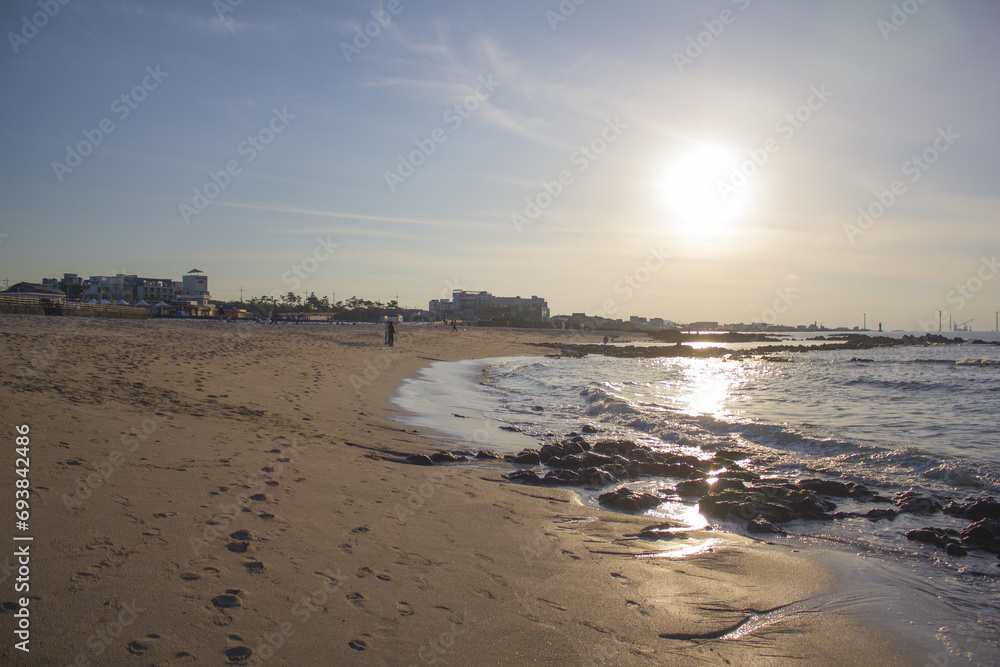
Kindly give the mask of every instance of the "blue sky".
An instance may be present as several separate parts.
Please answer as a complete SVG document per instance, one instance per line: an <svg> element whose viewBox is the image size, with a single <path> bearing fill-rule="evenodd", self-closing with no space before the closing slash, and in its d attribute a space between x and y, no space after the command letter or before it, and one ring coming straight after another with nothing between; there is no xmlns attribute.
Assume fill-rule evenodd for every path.
<svg viewBox="0 0 1000 667"><path fill-rule="evenodd" d="M345 3L182 0L171 2L5 2L0 18L5 37L0 54L0 278L34 281L72 271L87 276L122 272L177 279L190 268L204 269L216 298L295 292L400 301L415 307L460 288L547 298L554 313L661 316L677 320L811 322L845 326L883 321L888 328L915 329L942 311L990 330L1000 303L1000 278L991 260L1000 248L997 185L1000 5L987 1L697 2L536 2L475 3L426 0Z"/></svg>

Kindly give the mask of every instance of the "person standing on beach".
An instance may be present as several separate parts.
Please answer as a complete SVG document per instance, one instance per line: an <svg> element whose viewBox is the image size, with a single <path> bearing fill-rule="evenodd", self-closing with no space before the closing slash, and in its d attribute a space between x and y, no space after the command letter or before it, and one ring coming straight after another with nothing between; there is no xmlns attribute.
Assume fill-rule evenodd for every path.
<svg viewBox="0 0 1000 667"><path fill-rule="evenodd" d="M387 320L386 331L386 342L389 347L393 346L395 333L395 330L393 322Z"/></svg>
<svg viewBox="0 0 1000 667"><path fill-rule="evenodd" d="M458 331L456 321L454 318L452 321L452 330L454 331Z"/></svg>

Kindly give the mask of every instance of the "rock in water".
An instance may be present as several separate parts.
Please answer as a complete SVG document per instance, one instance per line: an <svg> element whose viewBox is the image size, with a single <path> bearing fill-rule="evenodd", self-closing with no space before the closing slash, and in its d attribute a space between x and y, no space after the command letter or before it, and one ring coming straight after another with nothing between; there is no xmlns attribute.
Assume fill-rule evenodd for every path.
<svg viewBox="0 0 1000 667"><path fill-rule="evenodd" d="M633 512L656 507L662 503L662 499L658 496L652 494L646 493L641 494L634 492L627 487L621 487L615 491L602 494L598 497L599 503L605 506L620 510Z"/></svg>

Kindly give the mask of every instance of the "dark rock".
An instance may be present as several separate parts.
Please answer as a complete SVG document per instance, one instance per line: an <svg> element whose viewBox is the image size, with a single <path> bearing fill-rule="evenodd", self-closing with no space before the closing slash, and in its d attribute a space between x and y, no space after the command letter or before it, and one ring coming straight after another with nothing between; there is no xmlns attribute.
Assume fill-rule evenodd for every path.
<svg viewBox="0 0 1000 667"><path fill-rule="evenodd" d="M783 534L781 535L787 534L786 532L766 519L761 517L757 517L748 521L746 528L748 532L752 533Z"/></svg>
<svg viewBox="0 0 1000 667"><path fill-rule="evenodd" d="M798 486L804 489L823 495L838 497L849 497L851 489L845 483L832 480L812 479L798 481Z"/></svg>
<svg viewBox="0 0 1000 667"><path fill-rule="evenodd" d="M728 470L717 475L718 480L733 480L747 482L756 482L760 480L759 475L750 471L742 470Z"/></svg>
<svg viewBox="0 0 1000 667"><path fill-rule="evenodd" d="M599 503L605 506L624 511L638 511L658 506L662 503L662 499L658 496L647 493L638 493L634 492L627 487L622 487L617 490L600 495L598 498Z"/></svg>
<svg viewBox="0 0 1000 667"><path fill-rule="evenodd" d="M853 498L865 499L869 499L875 494L864 486L859 484L849 483L847 484L850 489L849 495Z"/></svg>
<svg viewBox="0 0 1000 667"><path fill-rule="evenodd" d="M512 458L513 463L524 465L538 465L540 462L539 452L532 450L524 450Z"/></svg>
<svg viewBox="0 0 1000 667"><path fill-rule="evenodd" d="M697 469L685 463L664 463L643 461L637 464L638 471L643 474L648 475L686 479L696 478L701 476L701 472Z"/></svg>
<svg viewBox="0 0 1000 667"><path fill-rule="evenodd" d="M542 481L537 474L537 473L531 470L517 470L507 475L507 479L511 481L530 484L542 484Z"/></svg>
<svg viewBox="0 0 1000 667"><path fill-rule="evenodd" d="M422 454L411 454L404 459L405 462L410 464L424 466L432 466L435 464L429 456Z"/></svg>
<svg viewBox="0 0 1000 667"><path fill-rule="evenodd" d="M480 459L498 459L497 455L491 452L480 450L475 454L475 458Z"/></svg>
<svg viewBox="0 0 1000 667"><path fill-rule="evenodd" d="M873 503L886 504L893 504L893 499L880 495L876 493L868 500Z"/></svg>
<svg viewBox="0 0 1000 667"><path fill-rule="evenodd" d="M250 545L249 541L240 541L236 542L231 542L227 543L226 548L230 551L236 553L245 553L248 549Z"/></svg>
<svg viewBox="0 0 1000 667"><path fill-rule="evenodd" d="M963 542L976 545L991 546L1000 540L1000 521L988 518L984 518L971 524L961 531L960 536Z"/></svg>
<svg viewBox="0 0 1000 667"><path fill-rule="evenodd" d="M536 405L531 408L533 411L540 412L544 411L544 407L539 405Z"/></svg>
<svg viewBox="0 0 1000 667"><path fill-rule="evenodd" d="M596 426L591 424L587 424L582 427L581 431L586 434L591 434L598 433L602 430Z"/></svg>
<svg viewBox="0 0 1000 667"><path fill-rule="evenodd" d="M900 512L919 514L932 514L942 509L941 504L929 496L924 496L913 490L911 490L897 495L895 499L896 504Z"/></svg>
<svg viewBox="0 0 1000 667"><path fill-rule="evenodd" d="M731 464L737 461L749 458L749 454L735 450L717 450L711 460L726 464Z"/></svg>
<svg viewBox="0 0 1000 667"><path fill-rule="evenodd" d="M250 531L245 529L241 529L234 532L230 534L230 538L234 540L243 541L252 541L256 539L256 536Z"/></svg>
<svg viewBox="0 0 1000 667"><path fill-rule="evenodd" d="M955 543L948 543L945 548L947 553L952 556L958 557L962 557L968 555L968 551L960 545Z"/></svg>
<svg viewBox="0 0 1000 667"><path fill-rule="evenodd" d="M499 427L502 430L513 432L521 432L521 431L518 427L511 425L504 425Z"/></svg>
<svg viewBox="0 0 1000 667"><path fill-rule="evenodd" d="M893 520L897 517L898 513L896 510L890 509L881 509L873 508L863 515L870 520L875 521L883 519L888 519Z"/></svg>
<svg viewBox="0 0 1000 667"><path fill-rule="evenodd" d="M696 497L702 497L710 492L713 488L706 481L700 479L696 480L690 480L681 482L676 485L674 491L680 496L685 498Z"/></svg>
<svg viewBox="0 0 1000 667"><path fill-rule="evenodd" d="M988 519L1000 520L1000 503L996 502L993 498L984 498L965 504L953 502L942 510L947 514L972 521L978 521L982 519Z"/></svg>
<svg viewBox="0 0 1000 667"><path fill-rule="evenodd" d="M258 493L250 496L249 495L249 499L255 501L267 501L267 496L262 493Z"/></svg>

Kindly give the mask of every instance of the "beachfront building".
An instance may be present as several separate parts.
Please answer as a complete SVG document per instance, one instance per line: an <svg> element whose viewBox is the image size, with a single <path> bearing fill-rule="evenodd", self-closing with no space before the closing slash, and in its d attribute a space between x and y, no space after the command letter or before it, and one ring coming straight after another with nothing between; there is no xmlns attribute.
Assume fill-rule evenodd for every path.
<svg viewBox="0 0 1000 667"><path fill-rule="evenodd" d="M443 319L454 318L470 321L515 320L540 323L549 321L550 313L546 300L536 296L530 298L514 297L497 297L486 291L475 292L456 289L451 300L431 300L428 311Z"/></svg>
<svg viewBox="0 0 1000 667"><path fill-rule="evenodd" d="M550 313L547 302L542 298L535 296L529 298L515 297L496 297L495 306L499 312L499 316L504 319L520 319L533 322L548 322L550 318Z"/></svg>
<svg viewBox="0 0 1000 667"><path fill-rule="evenodd" d="M429 302L428 310L433 321L455 319L455 314L453 308L453 302L449 299L434 299Z"/></svg>
<svg viewBox="0 0 1000 667"><path fill-rule="evenodd" d="M19 282L10 287L2 293L4 296L31 299L41 302L49 302L55 304L61 304L65 302L65 294L57 287L49 285L23 282Z"/></svg>
<svg viewBox="0 0 1000 667"><path fill-rule="evenodd" d="M132 274L117 274L113 276L91 276L88 281L82 281L82 299L87 300L93 299L97 301L106 300L114 302L121 300L132 303L143 301L150 303L174 300L176 292L175 281L168 279L145 278ZM63 284L67 285L67 289L79 283L76 274L64 274Z"/></svg>
<svg viewBox="0 0 1000 667"><path fill-rule="evenodd" d="M176 295L176 300L207 307L209 304L210 295L207 283L208 278L201 270L193 269L182 277L182 290L180 294Z"/></svg>

